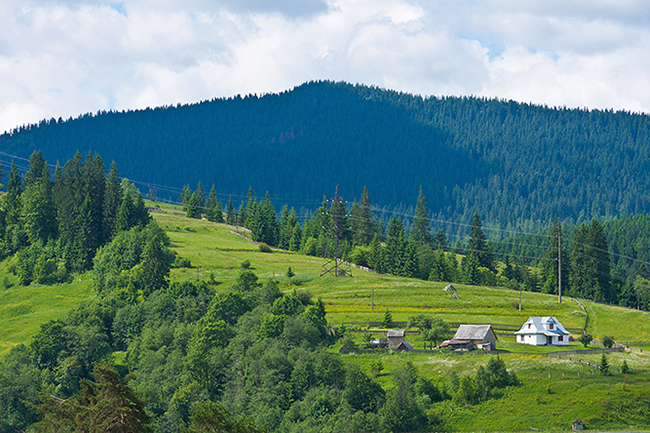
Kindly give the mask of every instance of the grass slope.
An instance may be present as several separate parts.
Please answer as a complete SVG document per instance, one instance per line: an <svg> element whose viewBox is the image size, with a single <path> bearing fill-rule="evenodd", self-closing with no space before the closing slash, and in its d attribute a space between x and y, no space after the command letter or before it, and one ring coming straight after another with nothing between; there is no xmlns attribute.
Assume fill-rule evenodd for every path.
<svg viewBox="0 0 650 433"><path fill-rule="evenodd" d="M4 263L0 268L0 275L4 281L0 288L0 358L14 346L21 343L26 344L39 329L41 324L64 317L67 312L91 296L92 292L92 277L90 272L76 277L71 283L51 286L44 286L33 284L27 287L16 285L17 279L12 274L8 274Z"/></svg>
<svg viewBox="0 0 650 433"><path fill-rule="evenodd" d="M481 323L517 327L532 315L554 315L569 329L584 327L585 316L575 302L567 298L559 305L555 296L522 292L523 311L518 310L519 292L504 289L456 285L461 299L457 300L441 290L446 284L382 275L355 269L351 278L320 277L322 259L274 249L273 253L262 253L243 231L230 226L185 218L174 207L165 206L153 216L170 236L172 250L190 260L193 268L172 269L171 281L214 278L224 289L240 274L242 261L249 260L253 271L262 279L277 278L283 291L307 290L325 302L330 324L346 323L349 328L379 336L386 330L367 326L372 322L382 321L385 310L390 309L395 321L405 321L416 313L440 316L448 322ZM499 431L528 430L532 427L553 431L567 430L575 417L584 420L590 429L604 428L637 429L649 426L605 421L610 402L647 387L650 381L650 356L645 352L611 353L608 357L613 375L607 378L594 373L592 368L575 360L579 358L597 364L601 354L572 355L573 359L548 357L544 354L558 349L517 345L511 332L500 333L497 347L508 368L515 371L524 385L510 389L501 396L474 406L460 407L448 401L433 406L430 416L444 421L447 428L462 431ZM27 287L16 286L14 277L0 265L0 282L4 278L6 288L0 287L0 356L17 343L26 343L43 322L61 317L70 309L92 296L92 273L78 277L70 284L47 287L34 285ZM342 355L345 362L358 364L367 372L374 360L381 359L385 369L377 379L385 387L392 387L390 371L407 361L412 362L421 373L442 384L451 372L461 375L474 373L479 366L487 363L489 355L427 352L404 354L383 353ZM648 313L583 301L589 315L588 331L599 337L610 334L618 341L650 341L650 323ZM624 359L635 372L626 377L618 372ZM420 336L408 334L408 340L416 347L422 347ZM290 281L285 275L289 265L297 275ZM580 344L572 343L568 349L580 349ZM356 339L361 342L361 335L355 332Z"/></svg>

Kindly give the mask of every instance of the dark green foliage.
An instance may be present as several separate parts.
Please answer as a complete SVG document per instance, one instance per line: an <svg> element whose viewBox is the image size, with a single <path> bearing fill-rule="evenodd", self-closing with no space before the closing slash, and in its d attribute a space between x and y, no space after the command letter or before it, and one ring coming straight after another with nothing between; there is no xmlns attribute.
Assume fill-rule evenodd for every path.
<svg viewBox="0 0 650 433"><path fill-rule="evenodd" d="M429 230L430 218L427 206L426 197L423 195L422 186L420 186L414 218L410 233L410 236L412 240L419 244L433 244L433 239Z"/></svg>
<svg viewBox="0 0 650 433"><path fill-rule="evenodd" d="M227 411L223 405L219 403L211 401L207 401L196 404L191 410L190 423L187 433L210 433L217 432L240 433L262 433L266 431L265 429L257 426L251 418L244 416L236 416Z"/></svg>
<svg viewBox="0 0 650 433"><path fill-rule="evenodd" d="M573 239L571 257L571 277L570 282L572 295L603 302L611 302L617 300L611 283L609 254L607 242L603 227L596 219L589 224L582 224L578 229Z"/></svg>
<svg viewBox="0 0 650 433"><path fill-rule="evenodd" d="M285 274L290 281L295 276L295 272L292 271L291 267L288 267L286 274Z"/></svg>
<svg viewBox="0 0 650 433"><path fill-rule="evenodd" d="M38 408L43 419L33 426L35 432L93 432L97 431L112 432L152 432L149 422L149 417L145 411L146 400L139 396L129 385L134 376L128 376L121 378L113 366L107 363L97 363L92 374L97 382L83 381L81 392L65 400L43 393L41 397L42 403Z"/></svg>
<svg viewBox="0 0 650 433"><path fill-rule="evenodd" d="M385 328L390 328L392 325L393 320L392 315L388 309L386 309L382 322L382 326Z"/></svg>
<svg viewBox="0 0 650 433"><path fill-rule="evenodd" d="M621 367L621 373L624 374L628 374L629 372L629 367L625 359Z"/></svg>
<svg viewBox="0 0 650 433"><path fill-rule="evenodd" d="M610 374L609 371L609 363L605 354L603 353L601 357L601 360L599 366L599 371L602 375L607 376Z"/></svg>
<svg viewBox="0 0 650 433"><path fill-rule="evenodd" d="M25 345L19 345L6 354L0 362L0 431L7 432L16 432L25 431L27 427L38 420L37 414L33 409L33 405L37 404L43 376L41 371L32 365L30 361L30 351Z"/></svg>
<svg viewBox="0 0 650 433"><path fill-rule="evenodd" d="M556 214L562 222L580 223L602 215L621 216L639 214L650 209L650 202L642 195L650 183L646 162L649 158L647 140L650 123L648 115L598 110L551 108L501 100L472 97L422 97L366 86L324 81L307 83L281 94L214 99L202 103L117 113L86 114L70 121L43 120L36 125L23 126L0 136L0 143L5 151L27 158L34 148L41 148L50 160L68 160L76 149L94 149L110 160L115 159L125 175L159 184L181 186L203 172L202 182L215 183L217 190L241 194L251 185L270 190L273 196L309 201L337 183L346 187L340 194L347 196L369 184L374 201L393 208L410 201L425 178L433 219L470 222L474 209L491 221L508 226L546 227ZM328 154L346 155L342 158L313 158ZM247 156L246 164L241 163L243 148ZM458 230L451 224L446 233ZM183 143L184 152L178 152L179 143Z"/></svg>
<svg viewBox="0 0 650 433"><path fill-rule="evenodd" d="M366 185L364 188L359 203L355 201L352 206L349 217L351 229L353 233L353 243L357 245L369 245L374 237L377 235L379 228L378 222L373 214L372 207L372 203Z"/></svg>
<svg viewBox="0 0 650 433"><path fill-rule="evenodd" d="M206 217L209 221L218 222L224 222L223 214L221 204L217 196L215 185L213 184L210 190L208 197L205 202L205 207L204 212Z"/></svg>
<svg viewBox="0 0 650 433"><path fill-rule="evenodd" d="M356 365L352 364L347 366L345 374L345 391L343 397L354 410L359 410L365 412L376 412L383 404L385 400L385 392L381 386L370 378Z"/></svg>
<svg viewBox="0 0 650 433"><path fill-rule="evenodd" d="M107 178L103 208L103 221L104 239L107 241L111 239L117 233L117 216L122 202L123 196L122 190L120 186L119 173L115 161L113 161Z"/></svg>
<svg viewBox="0 0 650 433"><path fill-rule="evenodd" d="M614 338L611 336L603 336L602 341L604 347L607 348L611 348L614 344Z"/></svg>
<svg viewBox="0 0 650 433"><path fill-rule="evenodd" d="M558 257L562 258L562 289L565 293L569 293L569 267L570 259L564 248L564 243L558 248L558 234L560 233L561 227L557 217L556 216L549 235L549 245L540 263L541 271L541 280L542 292L546 293L557 294L558 288L558 279L559 275L558 268Z"/></svg>
<svg viewBox="0 0 650 433"><path fill-rule="evenodd" d="M192 218L199 219L201 216L201 212L200 201L196 193L192 193L187 203L186 208L187 209L186 214L188 218Z"/></svg>
<svg viewBox="0 0 650 433"><path fill-rule="evenodd" d="M190 188L189 189L189 185L185 184L182 190L179 198L179 202L183 205L183 209L187 211L187 205L191 196L192 192Z"/></svg>
<svg viewBox="0 0 650 433"><path fill-rule="evenodd" d="M482 229L482 224L480 220L478 212L475 212L469 236L467 256L476 256L477 267L484 267L494 272L496 271L495 264L495 260L492 252L487 242L487 238Z"/></svg>
<svg viewBox="0 0 650 433"><path fill-rule="evenodd" d="M226 222L231 225L235 225L238 218L238 216L235 211L234 208L232 201L232 197L230 195L227 206L227 209Z"/></svg>
<svg viewBox="0 0 650 433"><path fill-rule="evenodd" d="M406 365L392 372L395 387L389 391L386 397L386 402L382 410L384 427L386 431L395 432L410 432L423 431L427 429L427 419L423 409L416 399L415 385L418 379L417 373L412 365L408 363Z"/></svg>
<svg viewBox="0 0 650 433"><path fill-rule="evenodd" d="M59 354L67 347L66 340L67 337L64 331L65 323L60 321L49 321L48 323L41 325L40 330L33 339L30 345L30 353L31 363L40 369L52 368L57 365Z"/></svg>
<svg viewBox="0 0 650 433"><path fill-rule="evenodd" d="M586 349L591 342L593 338L594 337L590 334L586 333L582 335L581 335L578 340Z"/></svg>

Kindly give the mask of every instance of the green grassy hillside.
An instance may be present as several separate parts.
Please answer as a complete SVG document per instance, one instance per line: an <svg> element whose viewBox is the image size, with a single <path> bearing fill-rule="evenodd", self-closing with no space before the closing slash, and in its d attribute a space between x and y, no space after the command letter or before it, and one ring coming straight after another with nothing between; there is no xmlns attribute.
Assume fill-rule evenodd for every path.
<svg viewBox="0 0 650 433"><path fill-rule="evenodd" d="M33 284L27 287L16 285L16 278L6 271L6 262L0 266L0 277L3 281L0 287L0 357L16 345L21 343L26 344L37 331L42 323L63 317L70 310L92 295L92 278L91 273L78 276L69 284L62 284L51 286L44 286Z"/></svg>
<svg viewBox="0 0 650 433"><path fill-rule="evenodd" d="M240 274L242 261L249 260L251 270L261 279L275 278L283 291L308 291L325 302L329 322L336 327L345 323L356 341L361 343L363 331L379 337L386 331L368 323L381 321L387 308L395 321L406 321L411 315L424 314L441 317L448 322L491 323L500 331L497 347L508 369L516 373L522 384L479 404L462 407L448 400L432 406L428 418L442 420L447 429L463 431L499 431L528 430L532 427L553 431L569 430L572 419L581 418L592 429L617 428L629 430L647 428L650 424L632 415L630 423L620 417L627 413L620 406L644 402L643 393L650 383L650 355L637 351L608 354L612 375L604 377L578 359L596 364L600 362L601 353L553 357L545 356L558 348L533 347L516 344L511 331L505 332L506 328L519 326L531 315L554 315L577 336L585 321L585 316L576 302L566 297L561 305L553 295L522 292L523 311L518 310L519 292L504 289L456 285L460 299L452 299L450 293L441 290L446 284L381 275L353 268L352 277L320 277L322 259L279 250L264 254L242 231L230 226L185 218L171 206L152 214L170 238L172 251L191 262L191 267L172 269L171 280L213 279L224 289ZM0 356L19 343L26 343L43 322L64 316L68 310L92 296L92 274L77 276L72 283L53 286L17 286L5 263L0 268L0 328ZM479 353L385 353L342 355L344 362L359 364L365 372L379 359L385 367L377 379L386 389L393 386L391 371L409 361L423 374L442 386L449 380L450 374L475 374L480 365L485 365L491 355ZM650 341L650 321L647 313L611 306L583 302L589 315L588 329L597 339L610 334L617 341ZM424 344L417 334L409 334L407 339L418 349ZM619 371L624 360L633 372L625 376ZM289 266L297 274L290 280L285 274ZM573 342L567 349L581 349L579 343Z"/></svg>
<svg viewBox="0 0 650 433"><path fill-rule="evenodd" d="M172 269L171 281L211 277L225 285L239 274L243 260L249 260L253 271L262 279L274 278L280 281L283 290L308 290L316 297L322 298L326 304L330 323L367 326L369 322L381 321L386 309L390 310L395 321L407 321L408 317L418 314L429 314L438 316L449 322L484 323L513 326L519 326L530 316L555 316L568 328L582 328L586 322L581 307L569 297L559 304L556 296L529 292L522 292L522 311L518 309L520 292L506 289L455 285L461 300L451 299L451 293L442 291L446 283L431 282L378 274L354 268L351 277L320 276L323 259L275 249L273 253L260 253L257 245L248 239L244 231L231 226L186 218L174 213L174 207L167 207L153 215L170 237L173 250L182 257L190 259L193 268ZM618 341L650 341L650 313L582 301L590 316L588 330L597 338L610 334ZM285 275L289 266L296 273L291 282Z"/></svg>

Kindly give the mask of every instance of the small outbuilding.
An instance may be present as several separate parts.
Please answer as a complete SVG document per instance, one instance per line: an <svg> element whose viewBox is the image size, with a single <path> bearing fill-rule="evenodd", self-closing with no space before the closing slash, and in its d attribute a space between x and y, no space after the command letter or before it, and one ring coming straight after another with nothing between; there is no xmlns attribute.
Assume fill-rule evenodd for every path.
<svg viewBox="0 0 650 433"><path fill-rule="evenodd" d="M520 330L516 332L516 341L520 343L540 346L545 345L568 346L570 333L566 331L562 324L554 317L548 316L543 317L530 317L522 326Z"/></svg>
<svg viewBox="0 0 650 433"><path fill-rule="evenodd" d="M576 431L579 430L584 430L584 422L579 419L575 419L572 423L572 430Z"/></svg>
<svg viewBox="0 0 650 433"><path fill-rule="evenodd" d="M404 343L405 335L405 331L403 330L390 330L387 332L388 346L390 348L397 348L403 341Z"/></svg>
<svg viewBox="0 0 650 433"><path fill-rule="evenodd" d="M397 351L400 352L415 352L415 350L410 343L404 341L397 347Z"/></svg>
<svg viewBox="0 0 650 433"><path fill-rule="evenodd" d="M487 325L460 325L455 335L449 342L449 346L455 349L462 349L473 350L477 349L482 350L492 350L495 348L498 337L489 324Z"/></svg>

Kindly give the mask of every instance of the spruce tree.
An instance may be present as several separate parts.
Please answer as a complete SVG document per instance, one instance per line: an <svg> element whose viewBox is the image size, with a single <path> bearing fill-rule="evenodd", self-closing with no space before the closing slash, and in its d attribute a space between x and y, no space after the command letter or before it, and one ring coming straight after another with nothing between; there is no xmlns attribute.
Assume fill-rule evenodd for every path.
<svg viewBox="0 0 650 433"><path fill-rule="evenodd" d="M195 192L197 200L198 210L199 208L199 214L201 214L204 212L205 204L205 193L203 189L201 181L199 181Z"/></svg>
<svg viewBox="0 0 650 433"><path fill-rule="evenodd" d="M165 255L165 249L161 239L154 235L147 240L143 253L142 270L142 279L141 281L143 293L146 295L150 294L159 289L167 288L171 259Z"/></svg>
<svg viewBox="0 0 650 433"><path fill-rule="evenodd" d="M45 161L40 148L38 151L34 151L31 155L29 159L29 170L26 172L24 180L24 186L27 187L39 181L43 176L46 170L48 181L49 179L49 172L47 162Z"/></svg>
<svg viewBox="0 0 650 433"><path fill-rule="evenodd" d="M439 229L434 238L434 248L439 249L437 248L441 248L446 251L449 249L449 245L447 237L445 233L442 229Z"/></svg>
<svg viewBox="0 0 650 433"><path fill-rule="evenodd" d="M430 218L427 206L426 198L423 194L422 186L420 186L419 192L413 224L411 228L410 236L413 241L420 244L433 244L433 238L429 230Z"/></svg>
<svg viewBox="0 0 650 433"><path fill-rule="evenodd" d="M463 283L471 285L477 285L481 283L481 276L478 268L480 266L478 258L475 254L470 253L463 258L461 266L463 275Z"/></svg>
<svg viewBox="0 0 650 433"><path fill-rule="evenodd" d="M180 202L183 206L184 211L188 210L186 208L192 193L191 188L190 190L189 185L186 184L183 188L181 192L179 200Z"/></svg>
<svg viewBox="0 0 650 433"><path fill-rule="evenodd" d="M364 187L361 198L358 204L355 201L350 212L350 224L353 235L352 240L355 245L369 245L373 238L378 233L378 221L374 218L372 210L372 203L368 191L367 186Z"/></svg>
<svg viewBox="0 0 650 433"><path fill-rule="evenodd" d="M479 217L478 212L475 212L470 231L470 235L468 243L468 248L467 255L473 254L476 258L478 263L478 267L484 267L489 269L494 272L496 272L495 259L488 245L486 237L482 229L482 224Z"/></svg>
<svg viewBox="0 0 650 433"><path fill-rule="evenodd" d="M557 294L558 284L558 235L561 228L558 218L556 216L549 235L549 245L541 261L541 268L542 290L544 293ZM562 262L562 286L565 293L569 293L569 268L568 264L570 260L562 245L560 252Z"/></svg>
<svg viewBox="0 0 650 433"><path fill-rule="evenodd" d="M7 192L5 200L6 212L6 221L7 225L18 224L20 220L21 204L20 199L24 189L22 179L14 162L12 160L12 167L9 173L9 177L7 185Z"/></svg>
<svg viewBox="0 0 650 433"><path fill-rule="evenodd" d="M302 240L302 231L299 224L296 224L293 229L292 236L289 243L289 250L292 251L300 251Z"/></svg>
<svg viewBox="0 0 650 433"><path fill-rule="evenodd" d="M383 264L386 266L386 271L393 274L397 274L399 272L401 259L404 253L403 242L405 235L404 226L401 218L393 216L389 220L386 244L386 257L385 255L386 263Z"/></svg>
<svg viewBox="0 0 650 433"><path fill-rule="evenodd" d="M187 209L186 214L187 217L196 219L200 218L199 200L195 191L190 197L187 204L186 209Z"/></svg>
<svg viewBox="0 0 650 433"><path fill-rule="evenodd" d="M135 210L133 199L131 194L125 194L117 214L116 222L116 226L118 231L125 231L136 225Z"/></svg>
<svg viewBox="0 0 650 433"><path fill-rule="evenodd" d="M375 234L370 244L370 250L368 260L368 266L372 269L376 270L380 266L381 258L381 249L382 251L381 243L377 234Z"/></svg>
<svg viewBox="0 0 650 433"><path fill-rule="evenodd" d="M106 187L104 195L103 212L103 236L104 242L109 241L117 233L117 214L122 201L122 190L120 186L119 172L118 172L116 163L113 161L110 168L106 182Z"/></svg>
<svg viewBox="0 0 650 433"><path fill-rule="evenodd" d="M237 221L238 218L236 213L235 212L234 207L231 196L229 196L229 198L227 206L227 213L226 220L227 224L231 225L235 225Z"/></svg>
<svg viewBox="0 0 650 433"><path fill-rule="evenodd" d="M213 183L207 198L205 202L205 206L204 213L208 221L216 221L215 215L215 211L217 200L216 188Z"/></svg>
<svg viewBox="0 0 650 433"><path fill-rule="evenodd" d="M50 239L54 239L57 234L56 208L55 207L52 192L52 187L49 178L41 177L26 187L21 197L22 207L21 217L24 230L31 244L34 244L40 241L44 244Z"/></svg>
<svg viewBox="0 0 650 433"><path fill-rule="evenodd" d="M254 212L256 211L257 203L252 186L249 186L249 189L247 195L246 203L244 207L240 208L240 219L241 225L245 227L251 229L252 221L254 217Z"/></svg>
<svg viewBox="0 0 650 433"><path fill-rule="evenodd" d="M612 289L610 273L610 264L607 241L601 224L594 219L589 225L583 223L577 230L572 243L570 282L573 295L603 302L610 302L616 300L616 295Z"/></svg>
<svg viewBox="0 0 650 433"><path fill-rule="evenodd" d="M83 182L85 190L85 194L84 201L87 197L89 201L89 210L91 217L90 235L88 241L89 248L93 250L97 249L103 242L103 208L106 183L105 167L101 158L97 153L93 155L89 153L86 158L85 168L83 176Z"/></svg>

